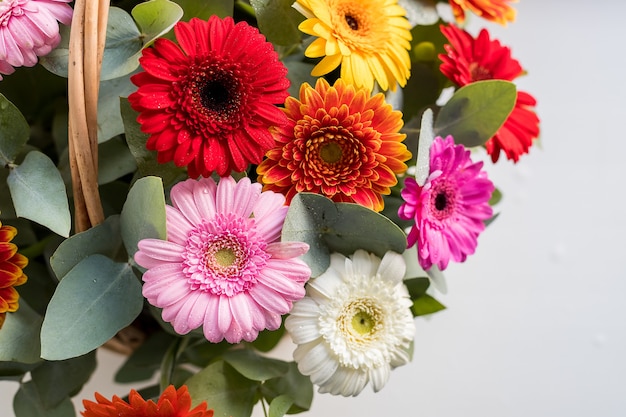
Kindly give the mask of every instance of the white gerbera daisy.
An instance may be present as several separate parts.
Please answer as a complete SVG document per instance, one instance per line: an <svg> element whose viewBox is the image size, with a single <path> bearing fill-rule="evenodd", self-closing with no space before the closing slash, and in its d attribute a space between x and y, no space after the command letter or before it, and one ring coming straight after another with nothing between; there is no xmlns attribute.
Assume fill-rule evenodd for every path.
<svg viewBox="0 0 626 417"><path fill-rule="evenodd" d="M340 254L331 254L331 262L327 271L307 284L307 296L295 304L285 323L287 329L297 347L294 352L294 358L301 373L310 376L312 382L319 386L319 393L329 392L334 395L357 396L370 380L375 392L380 390L388 380L391 369L409 363L409 348L415 332L413 317L410 308L412 304L407 290L402 281L406 267L402 255L389 251L382 259L359 249L349 259Z"/></svg>

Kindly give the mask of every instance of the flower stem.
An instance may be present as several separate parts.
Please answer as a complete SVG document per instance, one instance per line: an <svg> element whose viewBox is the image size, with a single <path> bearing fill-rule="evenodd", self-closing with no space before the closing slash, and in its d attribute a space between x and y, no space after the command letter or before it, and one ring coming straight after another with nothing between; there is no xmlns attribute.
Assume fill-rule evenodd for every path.
<svg viewBox="0 0 626 417"><path fill-rule="evenodd" d="M159 383L161 392L162 392L171 384L177 361L178 358L187 347L189 343L189 337L180 337L175 340L165 354L161 366L161 374Z"/></svg>

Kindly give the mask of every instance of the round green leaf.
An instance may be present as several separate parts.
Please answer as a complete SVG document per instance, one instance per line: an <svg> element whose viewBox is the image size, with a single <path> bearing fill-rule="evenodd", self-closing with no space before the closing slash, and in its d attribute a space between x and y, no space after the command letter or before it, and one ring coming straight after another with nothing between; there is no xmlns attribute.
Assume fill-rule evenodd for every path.
<svg viewBox="0 0 626 417"><path fill-rule="evenodd" d="M293 0L251 0L250 3L255 11L260 31L266 36L267 40L277 45L282 45L287 46L300 43L302 34L297 26L304 20L304 16L298 12L292 7Z"/></svg>
<svg viewBox="0 0 626 417"><path fill-rule="evenodd" d="M5 322L0 333L0 361L9 361L25 363L35 363L41 361L40 356L40 344L39 335L43 319L34 311L20 298L19 309L15 312L7 314Z"/></svg>
<svg viewBox="0 0 626 417"><path fill-rule="evenodd" d="M272 400L269 407L269 417L280 417L284 416L293 404L293 400L287 395L279 395Z"/></svg>
<svg viewBox="0 0 626 417"><path fill-rule="evenodd" d="M147 238L166 239L166 225L165 200L162 182L160 178L156 177L145 177L136 181L130 190L121 213L121 226L122 238L128 254L132 257L138 249L137 245L140 240Z"/></svg>
<svg viewBox="0 0 626 417"><path fill-rule="evenodd" d="M253 406L256 401L255 395L260 383L246 378L234 370L231 366L220 360L203 369L186 381L189 392L195 406L203 401L207 402L214 411L214 417L249 417L252 412Z"/></svg>
<svg viewBox="0 0 626 417"><path fill-rule="evenodd" d="M120 134L124 133L124 126L120 111L120 97L126 97L130 94L135 91L137 87L130 81L130 76L125 76L114 79L101 82L100 87L98 101L98 130L97 134L99 143L104 142Z"/></svg>
<svg viewBox="0 0 626 417"><path fill-rule="evenodd" d="M81 261L91 255L98 254L113 258L123 249L120 231L120 223L119 216L109 216L104 222L89 229L83 232L76 234L65 240L59 245L50 259L50 264L57 278L60 280Z"/></svg>
<svg viewBox="0 0 626 417"><path fill-rule="evenodd" d="M31 151L27 155L22 164L11 171L7 180L17 216L27 218L36 222L65 237L69 236L71 225L71 217L64 182L59 172L50 158L38 151Z"/></svg>
<svg viewBox="0 0 626 417"><path fill-rule="evenodd" d="M144 41L144 47L149 45L157 38L168 32L183 15L183 9L177 4L168 0L151 0L139 4L132 9L131 14L141 29Z"/></svg>
<svg viewBox="0 0 626 417"><path fill-rule="evenodd" d="M452 135L456 143L470 147L482 145L496 133L506 120L513 109L517 98L516 86L511 82L499 80L487 80L472 83L460 88L444 106L440 111L434 126L436 135L444 137Z"/></svg>
<svg viewBox="0 0 626 417"><path fill-rule="evenodd" d="M310 266L312 273L312 278L318 276L328 268L331 252L338 252L347 256L352 254L358 249L363 249L382 258L389 249L402 254L406 247L406 236L403 231L388 218L358 204L346 203L336 203L323 196L310 193L300 193L293 198L283 226L282 239L286 241L300 241L308 243L311 249L301 258Z"/></svg>
<svg viewBox="0 0 626 417"><path fill-rule="evenodd" d="M4 166L13 162L28 140L30 132L30 127L17 107L7 99L4 95L0 94L0 166Z"/></svg>
<svg viewBox="0 0 626 417"><path fill-rule="evenodd" d="M49 360L61 360L82 355L95 349L111 338L120 330L131 323L141 311L143 304L140 284L129 265L115 262L104 256L96 254L88 257L75 266L58 285L48 307L41 331L42 357Z"/></svg>
<svg viewBox="0 0 626 417"><path fill-rule="evenodd" d="M13 407L15 413L15 417L30 417L35 416L58 417L67 417L76 415L71 399L67 397L56 406L49 408L45 406L41 398L33 381L29 381L25 383L22 383L14 398Z"/></svg>
<svg viewBox="0 0 626 417"><path fill-rule="evenodd" d="M237 350L225 352L223 356L224 361L230 365L238 372L250 380L259 381L264 381L286 374L289 368L288 363L280 360L264 357L257 354L251 350L246 349L244 350Z"/></svg>
<svg viewBox="0 0 626 417"><path fill-rule="evenodd" d="M104 184L109 183L127 174L134 172L137 168L136 162L128 147L122 138L114 138L99 145L98 160L98 184Z"/></svg>

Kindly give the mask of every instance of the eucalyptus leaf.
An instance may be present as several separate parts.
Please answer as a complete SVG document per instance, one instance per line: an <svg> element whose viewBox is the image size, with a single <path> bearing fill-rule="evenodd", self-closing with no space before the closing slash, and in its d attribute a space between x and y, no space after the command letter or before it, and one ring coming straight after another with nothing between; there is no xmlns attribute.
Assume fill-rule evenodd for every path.
<svg viewBox="0 0 626 417"><path fill-rule="evenodd" d="M61 236L68 237L71 226L71 217L64 182L54 164L46 155L37 151L30 151L22 163L11 171L7 180L17 215L34 221L48 228Z"/></svg>
<svg viewBox="0 0 626 417"><path fill-rule="evenodd" d="M338 252L348 256L352 254L358 249L363 249L382 258L386 252L390 250L400 253L404 252L406 245L406 236L402 230L390 220L384 216L360 205L349 203L336 203L323 196L310 193L299 193L292 200L283 226L282 239L286 241L300 241L308 243L311 249L301 258L311 267L312 277L316 277L325 271L330 264L330 252Z"/></svg>
<svg viewBox="0 0 626 417"><path fill-rule="evenodd" d="M122 238L128 254L132 257L138 249L138 242L143 239L150 238L166 240L166 227L165 198L161 179L157 177L145 177L136 181L129 192L121 214L121 226Z"/></svg>
<svg viewBox="0 0 626 417"><path fill-rule="evenodd" d="M123 248L120 230L120 221L119 216L109 216L104 222L89 229L83 232L76 234L65 240L60 244L50 259L50 264L57 278L60 280L71 270L84 259L93 254L100 254L113 259Z"/></svg>
<svg viewBox="0 0 626 417"><path fill-rule="evenodd" d="M295 362L288 362L289 367L288 371L285 375L270 380L262 385L261 390L264 397L271 403L276 398L280 396L288 396L293 402L287 413L291 414L306 411L310 408L313 397L313 386L308 376L305 376L300 373Z"/></svg>
<svg viewBox="0 0 626 417"><path fill-rule="evenodd" d="M297 11L292 6L293 0L250 0L250 4L254 9L256 14L259 30L266 36L267 40L275 44L286 46L301 43L302 32L298 29L298 25L304 20L304 16Z"/></svg>
<svg viewBox="0 0 626 417"><path fill-rule="evenodd" d="M192 18L195 17L199 18L203 20L208 20L212 15L216 15L222 18L233 15L234 4L234 0L209 1L203 0L173 0L184 9L184 13L181 20L188 21Z"/></svg>
<svg viewBox="0 0 626 417"><path fill-rule="evenodd" d="M129 75L100 82L98 102L98 128L97 135L99 143L105 142L118 135L124 133L124 127L122 118L120 112L120 97L126 97L130 94L135 91L137 87L130 81ZM65 123L65 128L67 128L67 123Z"/></svg>
<svg viewBox="0 0 626 417"><path fill-rule="evenodd" d="M266 330L259 332L258 337L254 341L250 343L254 348L262 352L268 352L274 348L281 340L285 332L284 325L275 330Z"/></svg>
<svg viewBox="0 0 626 417"><path fill-rule="evenodd" d="M22 150L29 138L30 132L30 128L24 117L18 108L5 97L4 95L0 94L0 167L13 163L15 159Z"/></svg>
<svg viewBox="0 0 626 417"><path fill-rule="evenodd" d="M96 352L93 351L85 355L67 360L57 361L45 361L38 367L31 372L31 376L36 388L43 406L48 409L56 407L67 398L77 394L90 377L96 368Z"/></svg>
<svg viewBox="0 0 626 417"><path fill-rule="evenodd" d="M131 16L121 8L115 7L110 7L107 25L106 38L100 77L101 81L113 79L133 72L139 65L138 59L143 47L142 35ZM52 73L64 77L68 77L69 45L69 29L65 28L61 30L61 43L46 56L40 59L41 64Z"/></svg>
<svg viewBox="0 0 626 417"><path fill-rule="evenodd" d="M152 335L131 354L123 365L115 374L115 382L120 383L127 383L141 381L151 378L158 369L159 369L165 353L169 348L175 337L163 331L161 331Z"/></svg>
<svg viewBox="0 0 626 417"><path fill-rule="evenodd" d="M82 355L100 346L133 321L143 308L143 298L141 292L141 286L129 265L115 262L104 256L96 254L84 259L68 272L60 283L48 307L41 331L42 357L49 360L62 360Z"/></svg>
<svg viewBox="0 0 626 417"><path fill-rule="evenodd" d="M248 348L243 350L232 350L224 353L223 360L233 367L235 370L248 379L255 381L264 381L286 374L289 368L288 363L280 360L264 357L257 354Z"/></svg>
<svg viewBox="0 0 626 417"><path fill-rule="evenodd" d="M287 395L279 395L273 399L270 403L268 417L281 417L285 415L293 404L293 400Z"/></svg>
<svg viewBox="0 0 626 417"><path fill-rule="evenodd" d="M424 295L430 285L430 280L426 277L419 277L417 278L413 278L405 280L403 282L407 288L410 296L412 300L414 300Z"/></svg>
<svg viewBox="0 0 626 417"><path fill-rule="evenodd" d="M316 82L316 77L311 76L311 72L314 67L314 64L293 60L295 59L287 59L283 61L288 70L287 76L290 82L290 85L288 91L290 96L300 99L300 93L299 92L302 84L306 82L310 85L314 86Z"/></svg>
<svg viewBox="0 0 626 417"><path fill-rule="evenodd" d="M445 309L445 306L435 299L435 298L428 294L424 294L413 301L413 305L411 306L411 310L414 316L420 316L434 313Z"/></svg>
<svg viewBox="0 0 626 417"><path fill-rule="evenodd" d="M439 113L434 125L435 135L444 137L451 135L457 144L462 144L468 147L481 146L496 133L506 120L513 109L517 98L516 88L513 83L501 80L486 80L469 84L459 89L443 107Z"/></svg>
<svg viewBox="0 0 626 417"><path fill-rule="evenodd" d="M40 341L39 336L43 319L22 300L20 300L18 311L7 314L4 324L0 333L0 361L7 361L18 362L29 364L40 362Z"/></svg>
<svg viewBox="0 0 626 417"><path fill-rule="evenodd" d="M213 363L193 376L186 382L194 407L205 400L213 410L215 417L249 417L252 412L253 406L256 401L255 395L260 383L246 378L225 362L220 360Z"/></svg>
<svg viewBox="0 0 626 417"><path fill-rule="evenodd" d="M51 408L47 408L43 403L33 381L29 381L21 385L14 398L13 407L15 413L15 417L31 417L35 416L56 417L72 417L76 416L73 404L68 396L57 405Z"/></svg>
<svg viewBox="0 0 626 417"><path fill-rule="evenodd" d="M118 137L107 141L99 145L98 160L99 171L98 172L98 184L106 184L133 172L137 169L136 162L123 139Z"/></svg>
<svg viewBox="0 0 626 417"><path fill-rule="evenodd" d="M157 38L170 31L175 24L180 20L183 15L183 10L177 3L167 0L150 0L139 4L132 9L131 14L141 29L144 47L148 46Z"/></svg>
<svg viewBox="0 0 626 417"><path fill-rule="evenodd" d="M15 381L19 382L23 379L25 374L35 368L39 363L30 364L26 364L21 362L16 362L0 361L0 381Z"/></svg>

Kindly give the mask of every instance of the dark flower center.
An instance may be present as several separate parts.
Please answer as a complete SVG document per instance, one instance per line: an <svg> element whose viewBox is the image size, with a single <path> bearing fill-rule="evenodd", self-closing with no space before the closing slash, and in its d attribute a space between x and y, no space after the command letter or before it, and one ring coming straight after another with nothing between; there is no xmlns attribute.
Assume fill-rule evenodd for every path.
<svg viewBox="0 0 626 417"><path fill-rule="evenodd" d="M443 220L454 214L456 210L457 200L457 194L454 186L446 181L439 181L433 188L430 199L431 215L439 220Z"/></svg>
<svg viewBox="0 0 626 417"><path fill-rule="evenodd" d="M472 81L477 81L488 80L493 79L493 76L489 70L475 62L472 62L469 66L470 73L471 75Z"/></svg>
<svg viewBox="0 0 626 417"><path fill-rule="evenodd" d="M340 145L335 142L328 142L330 143L323 144L320 149L319 155L322 160L327 163L335 163L341 160L342 154L342 150Z"/></svg>
<svg viewBox="0 0 626 417"><path fill-rule="evenodd" d="M351 29L355 31L359 29L359 25L357 19L352 16L353 15L346 14L345 16L345 20L348 25Z"/></svg>
<svg viewBox="0 0 626 417"><path fill-rule="evenodd" d="M436 209L440 211L444 210L446 208L447 202L447 198L445 193L440 193L436 195L434 203Z"/></svg>
<svg viewBox="0 0 626 417"><path fill-rule="evenodd" d="M220 80L210 80L200 88L201 103L206 108L213 111L218 111L228 106L231 100L231 93L226 85Z"/></svg>

